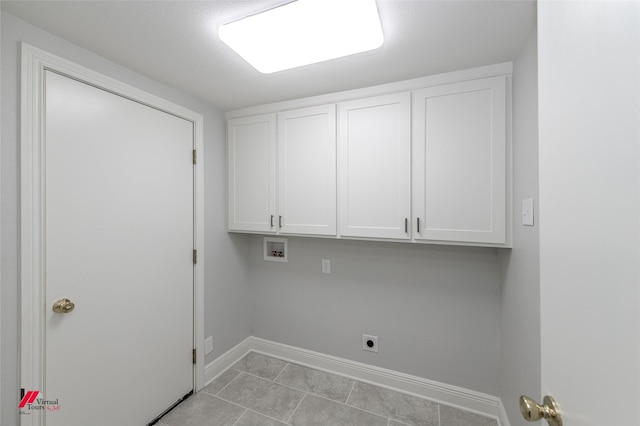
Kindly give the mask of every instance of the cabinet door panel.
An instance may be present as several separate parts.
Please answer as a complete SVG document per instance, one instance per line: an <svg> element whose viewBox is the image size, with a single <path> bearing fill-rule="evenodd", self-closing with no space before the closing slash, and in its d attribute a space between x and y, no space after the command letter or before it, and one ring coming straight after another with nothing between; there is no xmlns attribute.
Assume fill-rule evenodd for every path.
<svg viewBox="0 0 640 426"><path fill-rule="evenodd" d="M228 120L228 130L229 222L229 229L234 230L268 232L275 232L276 228L272 226L271 215L276 216L276 129L275 114L256 116Z"/></svg>
<svg viewBox="0 0 640 426"><path fill-rule="evenodd" d="M319 235L336 235L336 129L335 104L284 112L278 115L278 166L279 174L278 209L280 232Z"/></svg>
<svg viewBox="0 0 640 426"><path fill-rule="evenodd" d="M413 113L414 117L414 217L421 222L420 230L414 233L415 239L505 244L505 172L506 168L505 145L505 77L496 77L424 89L414 93Z"/></svg>
<svg viewBox="0 0 640 426"><path fill-rule="evenodd" d="M408 239L410 235L405 225L410 215L410 94L404 93L342 103L339 107L339 206L340 234L344 236L402 239Z"/></svg>

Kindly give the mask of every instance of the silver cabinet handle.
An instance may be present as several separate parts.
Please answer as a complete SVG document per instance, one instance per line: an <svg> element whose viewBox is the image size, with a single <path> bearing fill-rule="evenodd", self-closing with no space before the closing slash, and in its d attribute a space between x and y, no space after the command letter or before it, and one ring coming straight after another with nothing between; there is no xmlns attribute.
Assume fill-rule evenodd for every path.
<svg viewBox="0 0 640 426"><path fill-rule="evenodd" d="M420 233L420 218L417 218L417 233Z"/></svg>
<svg viewBox="0 0 640 426"><path fill-rule="evenodd" d="M270 218L270 226L273 227L274 225L273 221L274 219L274 215L271 215Z"/></svg>
<svg viewBox="0 0 640 426"><path fill-rule="evenodd" d="M405 218L405 233L408 233L408 218Z"/></svg>
<svg viewBox="0 0 640 426"><path fill-rule="evenodd" d="M279 216L279 228L282 228L282 216Z"/></svg>

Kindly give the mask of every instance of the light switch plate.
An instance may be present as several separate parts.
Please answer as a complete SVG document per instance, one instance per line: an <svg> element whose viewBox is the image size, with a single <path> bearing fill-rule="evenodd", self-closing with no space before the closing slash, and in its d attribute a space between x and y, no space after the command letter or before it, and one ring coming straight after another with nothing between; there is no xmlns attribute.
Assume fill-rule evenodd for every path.
<svg viewBox="0 0 640 426"><path fill-rule="evenodd" d="M522 200L522 224L526 226L534 226L534 200L531 198Z"/></svg>
<svg viewBox="0 0 640 426"><path fill-rule="evenodd" d="M330 259L322 259L322 273L327 274L331 274L331 263Z"/></svg>

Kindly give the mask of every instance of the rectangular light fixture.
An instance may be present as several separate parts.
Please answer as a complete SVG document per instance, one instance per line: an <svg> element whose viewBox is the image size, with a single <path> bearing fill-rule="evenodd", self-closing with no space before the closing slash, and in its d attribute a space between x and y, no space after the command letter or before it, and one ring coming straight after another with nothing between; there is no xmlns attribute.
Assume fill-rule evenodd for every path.
<svg viewBox="0 0 640 426"><path fill-rule="evenodd" d="M261 73L271 73L329 60L375 49L382 45L384 38L375 0L298 0L279 7L220 26L218 32L219 38Z"/></svg>

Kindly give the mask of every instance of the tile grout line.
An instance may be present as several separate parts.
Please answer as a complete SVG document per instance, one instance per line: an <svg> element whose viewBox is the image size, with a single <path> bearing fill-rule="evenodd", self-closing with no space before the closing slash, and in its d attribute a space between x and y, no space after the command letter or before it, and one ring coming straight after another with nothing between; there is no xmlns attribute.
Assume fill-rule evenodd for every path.
<svg viewBox="0 0 640 426"><path fill-rule="evenodd" d="M297 388L288 384L278 383L274 381L264 377L259 376L255 374L245 371L240 371L240 373L230 382L226 385L215 395L205 391L204 392L210 395L218 397L223 400L228 401L225 399L218 395L242 374L256 378L256 379L265 381L270 383L270 384L279 386L305 394L303 398L306 394L310 394L321 397L328 400L343 404L342 402L330 399L323 396L307 390ZM253 412L254 410L249 409Z"/></svg>
<svg viewBox="0 0 640 426"><path fill-rule="evenodd" d="M245 410L238 418L233 424L232 426L236 426L239 421L244 415L249 410L245 408Z"/></svg>
<svg viewBox="0 0 640 426"><path fill-rule="evenodd" d="M356 384L356 382L354 379L350 390L346 400L345 400L344 404L348 406L350 405L348 403Z"/></svg>
<svg viewBox="0 0 640 426"><path fill-rule="evenodd" d="M283 421L268 415L263 413L261 413L255 410L248 408L247 411L250 412L254 413L267 418L275 421L279 423L288 424Z"/></svg>
<svg viewBox="0 0 640 426"><path fill-rule="evenodd" d="M217 396L231 384L239 378L243 372L239 370L235 370L239 372L238 373L231 381L224 386L216 393L210 395ZM204 391L207 393L209 392ZM231 369L233 369L232 367Z"/></svg>
<svg viewBox="0 0 640 426"><path fill-rule="evenodd" d="M268 382L273 385L273 384L297 391L303 393L303 395L287 421L286 424L289 424L289 421L297 409L308 392L289 386L274 382L284 371L289 364L290 363L285 363L285 365L280 372L273 380L259 376L250 372L231 368L239 373L228 383L215 394L215 395L205 391L204 392L214 397L239 407L245 410L240 417L235 421L234 426L246 412L250 411L280 423L285 423L280 420L263 413L254 410L227 399L219 395L225 389L229 386L244 373L249 376Z"/></svg>
<svg viewBox="0 0 640 426"><path fill-rule="evenodd" d="M245 414L250 411L259 415L281 423L284 423L276 418L275 418L266 414L265 414L244 406L232 401L219 396L213 396L216 398L245 410L241 416ZM235 422L237 423L239 419Z"/></svg>
<svg viewBox="0 0 640 426"><path fill-rule="evenodd" d="M390 419L390 417L385 416L378 413L373 412L353 405L349 405L345 403L331 399L319 394L311 393L314 396L325 400L331 402L342 405L348 408L366 413L373 415L377 417ZM395 419L391 419L394 420L395 422Z"/></svg>
<svg viewBox="0 0 640 426"><path fill-rule="evenodd" d="M305 392L304 396L302 397L289 417L285 423L290 425L291 423L291 421L294 415L302 403L302 401L306 398L309 393L310 392Z"/></svg>
<svg viewBox="0 0 640 426"><path fill-rule="evenodd" d="M393 421L403 426L413 426L409 423L406 423L398 418L396 418L364 409L353 404L348 403L356 384L360 382L354 381L354 384L352 390L349 394L349 396L345 405L380 417L388 418L389 422ZM414 397L419 400L426 401L435 405L438 413L437 426L441 426L440 417L440 408L441 404L435 402L427 398ZM391 392L406 396L412 396L412 395L397 391L393 390ZM379 387L378 385L370 384L368 385L375 387Z"/></svg>
<svg viewBox="0 0 640 426"><path fill-rule="evenodd" d="M354 389L357 382L356 380L352 380L351 388L346 401L342 402L308 390L299 389L291 385L280 383L276 383L275 380L283 373L289 363L285 366L275 379L271 380L246 371L239 370L241 375L243 373L261 380L267 381L279 386L285 387L289 389L304 393L303 397L299 402L286 423L288 424L296 410L298 409L305 397L309 394L344 406L356 410L383 418L389 418L378 413L373 412L347 403ZM226 399L220 398L226 401ZM252 411L254 410L248 409Z"/></svg>
<svg viewBox="0 0 640 426"><path fill-rule="evenodd" d="M392 420L393 421L398 424L402 426L413 426L413 425L406 423L403 422L396 419L390 418L389 419L389 424Z"/></svg>
<svg viewBox="0 0 640 426"><path fill-rule="evenodd" d="M272 381L272 382L276 383L276 381L282 374L290 364L291 363L286 362L284 367L282 369L276 376Z"/></svg>
<svg viewBox="0 0 640 426"><path fill-rule="evenodd" d="M374 412L368 410L349 403L348 402L351 396L357 382L355 379L353 385L346 402L343 404L346 406L355 409L384 418L398 422L400 421L396 419L385 415L384 415Z"/></svg>
<svg viewBox="0 0 640 426"><path fill-rule="evenodd" d="M243 374L265 381L269 382L273 384L278 384L280 383L276 383L271 379L246 371L241 371L240 369L240 373L239 375ZM225 387L228 386L227 384Z"/></svg>
<svg viewBox="0 0 640 426"><path fill-rule="evenodd" d="M284 422L268 415L243 406L237 403L217 395L208 394L223 401L224 401L241 408L245 410L245 411L240 417L250 411L273 420L282 423L289 425L291 425L290 421L304 399L309 395L311 395L325 400L331 402L339 404L351 409L364 412L381 418L387 418L387 422L389 426L391 421L393 421L404 426L412 426L408 424L393 418L384 416L374 412L366 410L362 408L346 404L326 397L321 395L306 391L302 391L285 385L280 385L288 388L302 392L305 394L298 403L296 407L293 411L288 420ZM247 373L248 374L260 379L268 381L269 380Z"/></svg>
<svg viewBox="0 0 640 426"><path fill-rule="evenodd" d="M220 400L228 403L241 408L245 410L249 410L250 409L239 404L224 398L219 396L212 396Z"/></svg>
<svg viewBox="0 0 640 426"><path fill-rule="evenodd" d="M273 385L275 385L287 388L298 392L305 393L311 393L315 395L314 393L307 390L297 388L293 386L286 384L282 383L278 383L274 381L254 374L247 372L241 372L244 373L255 378L269 382Z"/></svg>
<svg viewBox="0 0 640 426"><path fill-rule="evenodd" d="M335 402L345 405L347 405L346 403L339 400L332 399L328 397L322 395L311 390L303 389L298 388L292 385L274 381L280 376L280 374L273 380L254 374L250 372L238 370L240 374L238 376L245 374L252 377L269 382L272 384L280 386L299 392L306 394L310 394L316 396ZM231 384L231 381L229 384L225 385L226 386L217 393L220 393L225 388ZM232 380L233 382L237 377ZM357 408L356 406L352 408Z"/></svg>

